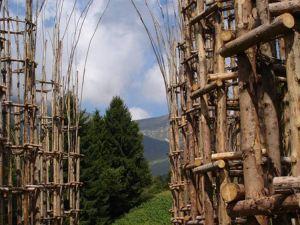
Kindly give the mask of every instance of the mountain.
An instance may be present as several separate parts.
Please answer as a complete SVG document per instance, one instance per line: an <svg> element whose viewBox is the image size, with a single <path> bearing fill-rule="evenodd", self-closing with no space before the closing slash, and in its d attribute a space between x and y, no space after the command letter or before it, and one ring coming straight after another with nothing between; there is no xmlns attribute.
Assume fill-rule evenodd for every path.
<svg viewBox="0 0 300 225"><path fill-rule="evenodd" d="M153 175L157 176L158 175L166 175L169 171L170 168L168 154L169 150L168 135L168 115L159 117L140 120L136 121L138 123L140 130L144 136L143 140L144 150L144 156L148 161Z"/></svg>
<svg viewBox="0 0 300 225"><path fill-rule="evenodd" d="M168 130L169 124L168 115L163 116L159 117L145 119L136 121L139 123L139 127L142 133L146 136L163 141L167 141L168 143Z"/></svg>

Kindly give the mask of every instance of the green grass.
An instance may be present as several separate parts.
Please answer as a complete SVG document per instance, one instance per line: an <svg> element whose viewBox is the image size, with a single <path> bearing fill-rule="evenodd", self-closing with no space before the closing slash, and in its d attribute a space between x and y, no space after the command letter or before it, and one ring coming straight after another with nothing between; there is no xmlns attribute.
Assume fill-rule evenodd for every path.
<svg viewBox="0 0 300 225"><path fill-rule="evenodd" d="M138 207L132 210L127 214L123 217L113 223L113 225L169 225L170 223L170 215L169 210L171 207L172 201L170 192L166 191L161 193L160 193L148 201L142 204Z"/></svg>

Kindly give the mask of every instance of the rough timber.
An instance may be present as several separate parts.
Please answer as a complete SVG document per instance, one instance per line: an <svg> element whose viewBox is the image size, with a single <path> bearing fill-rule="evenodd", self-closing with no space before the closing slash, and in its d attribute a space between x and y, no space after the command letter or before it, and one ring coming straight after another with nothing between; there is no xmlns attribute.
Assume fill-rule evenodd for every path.
<svg viewBox="0 0 300 225"><path fill-rule="evenodd" d="M0 192L0 225L16 225L66 224L75 225L79 224L79 162L80 158L77 119L77 92L76 87L65 90L63 86L60 67L62 49L58 34L54 35L53 43L54 47L54 68L52 74L46 74L45 64L46 60L44 51L44 59L36 59L36 45L37 27L32 0L25 0L23 16L12 17L9 6L11 0L0 1L1 8L0 29L0 68L1 72L0 79ZM37 74L37 60L42 66L42 74Z"/></svg>
<svg viewBox="0 0 300 225"><path fill-rule="evenodd" d="M168 94L170 106L170 158L172 174L170 186L173 197L172 224L176 225L199 224L211 225L248 224L288 224L295 225L300 223L299 191L300 161L300 32L299 28L300 16L300 1L295 0L270 1L266 0L179 0L179 10L181 17L181 39L177 50L181 64L179 72L171 76Z"/></svg>

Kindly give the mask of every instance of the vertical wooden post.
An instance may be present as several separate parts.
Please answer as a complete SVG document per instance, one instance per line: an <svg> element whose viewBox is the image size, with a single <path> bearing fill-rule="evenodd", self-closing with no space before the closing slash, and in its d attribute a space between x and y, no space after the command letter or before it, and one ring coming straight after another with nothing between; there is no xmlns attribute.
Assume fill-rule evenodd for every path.
<svg viewBox="0 0 300 225"><path fill-rule="evenodd" d="M298 62L300 58L300 35L297 29L296 32L287 36L285 39L286 52L287 60L286 66L287 70L287 79L289 99L290 119L291 148L292 156L296 158L297 162L292 166L292 172L293 176L300 176L300 149L299 151L300 143L300 89L299 85L300 77L300 66ZM298 24L300 21L297 21Z"/></svg>
<svg viewBox="0 0 300 225"><path fill-rule="evenodd" d="M224 84L223 86L218 88L217 92L216 127L216 151L219 153L225 152L228 150L227 137L227 111L226 107L227 103L227 90ZM223 199L220 194L220 190L228 181L228 172L225 168L223 171L220 171L219 181L218 194L218 216L220 225L226 225L231 224L231 220L227 213L226 209L226 205ZM217 50L221 48L223 43L222 42L221 34L222 30L222 22L223 18L221 13L216 13L214 24L215 34L215 49ZM225 59L219 54L215 54L215 64L214 69L215 73L225 73Z"/></svg>
<svg viewBox="0 0 300 225"><path fill-rule="evenodd" d="M276 94L276 86L275 77L273 72L270 67L261 61L262 90L261 97L259 104L263 112L261 124L264 124L261 126L263 129L263 133L267 151L272 163L272 168L269 172L271 176L280 176L281 174L280 144L279 139L279 124L277 112L277 108L275 104L277 99ZM269 1L267 0L256 1L256 5L261 24L268 24L270 21L270 17L268 9ZM268 57L272 58L272 47L273 49L272 43L267 43L260 46L261 53Z"/></svg>
<svg viewBox="0 0 300 225"><path fill-rule="evenodd" d="M256 62L254 49L249 49L244 53L240 53L237 57L237 62L239 69L238 73L239 83L240 121L241 119L241 150L244 156L243 165L245 192L246 198L258 198L264 196L264 183L261 162L262 152L260 139L259 124L257 113L257 102L255 102L255 92L253 80L255 80L256 73L255 68ZM252 5L251 1L236 0L235 5L237 35L240 36L253 28L254 20L252 17ZM264 216L257 216L254 218L249 218L248 224L253 224L268 225L268 219Z"/></svg>
<svg viewBox="0 0 300 225"><path fill-rule="evenodd" d="M286 52L287 62L286 60L287 76L288 91L289 101L289 111L290 117L289 121L290 135L290 140L291 156L296 159L296 163L292 164L292 176L300 176L300 84L299 86L300 78L300 67L299 63L300 55L300 32L297 27L293 34L289 34L285 39ZM300 224L299 217L293 219L297 225ZM297 19L297 23L300 23L299 19Z"/></svg>
<svg viewBox="0 0 300 225"><path fill-rule="evenodd" d="M208 118L205 116L208 115L208 111L207 96L200 96L200 102L201 110L199 126L200 136L199 138L202 143L199 145L203 148L199 151L203 153L203 164L211 162L211 137L209 123ZM205 223L207 225L213 225L214 221L213 198L212 177L210 173L208 173L201 177L202 181L201 182L203 190L203 194L202 198L203 202ZM196 42L198 49L198 60L197 71L199 80L199 84L200 88L205 86L207 83L207 67L206 63L205 42L205 34L203 29L202 24L198 24L198 31L197 35ZM204 10L204 0L197 0L197 12L200 13Z"/></svg>

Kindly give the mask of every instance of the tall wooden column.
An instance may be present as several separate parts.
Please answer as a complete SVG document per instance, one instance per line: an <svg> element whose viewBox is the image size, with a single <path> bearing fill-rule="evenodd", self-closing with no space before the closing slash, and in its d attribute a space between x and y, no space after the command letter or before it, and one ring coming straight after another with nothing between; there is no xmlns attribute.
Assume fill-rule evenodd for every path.
<svg viewBox="0 0 300 225"><path fill-rule="evenodd" d="M218 88L217 92L216 127L216 149L217 153L222 153L228 151L227 136L227 112L226 108L227 100L227 88L223 85ZM226 205L218 189L218 216L220 225L227 225L231 224L231 220L227 213L226 209ZM215 17L214 25L215 33L215 49L217 50L221 48L223 43L222 42L221 34L222 32L222 13L218 12ZM225 73L225 59L219 54L215 54L214 58L215 62L214 71L216 73ZM228 172L225 168L224 170L220 171L219 180L219 189L228 182Z"/></svg>
<svg viewBox="0 0 300 225"><path fill-rule="evenodd" d="M240 122L241 120L241 150L243 153L243 168L245 192L245 198L257 198L265 196L264 189L264 182L261 164L262 160L262 153L259 126L259 122L257 112L257 103L255 90L256 70L256 59L254 50L251 48L244 53L237 54L237 63L239 68L238 72L239 84ZM254 19L252 16L252 5L251 1L237 0L235 4L237 35L240 36L246 33L254 27ZM268 219L264 216L256 216L254 217L248 217L248 224L268 225Z"/></svg>
<svg viewBox="0 0 300 225"><path fill-rule="evenodd" d="M201 108L199 118L199 135L200 135L199 139L201 143L200 146L200 151L202 154L203 160L203 164L211 162L211 152L212 154L211 145L211 136L208 118L206 117L208 114L208 105L206 96L200 96L200 106ZM208 225L213 225L214 223L213 195L213 189L212 184L213 184L211 172L207 172L201 176L201 184L203 192L202 201L203 201L205 224ZM207 67L206 63L205 42L205 33L201 23L198 23L198 28L196 40L196 44L198 49L198 60L197 71L199 82L199 87L202 88L207 84ZM200 13L204 11L204 0L197 0L197 12Z"/></svg>

